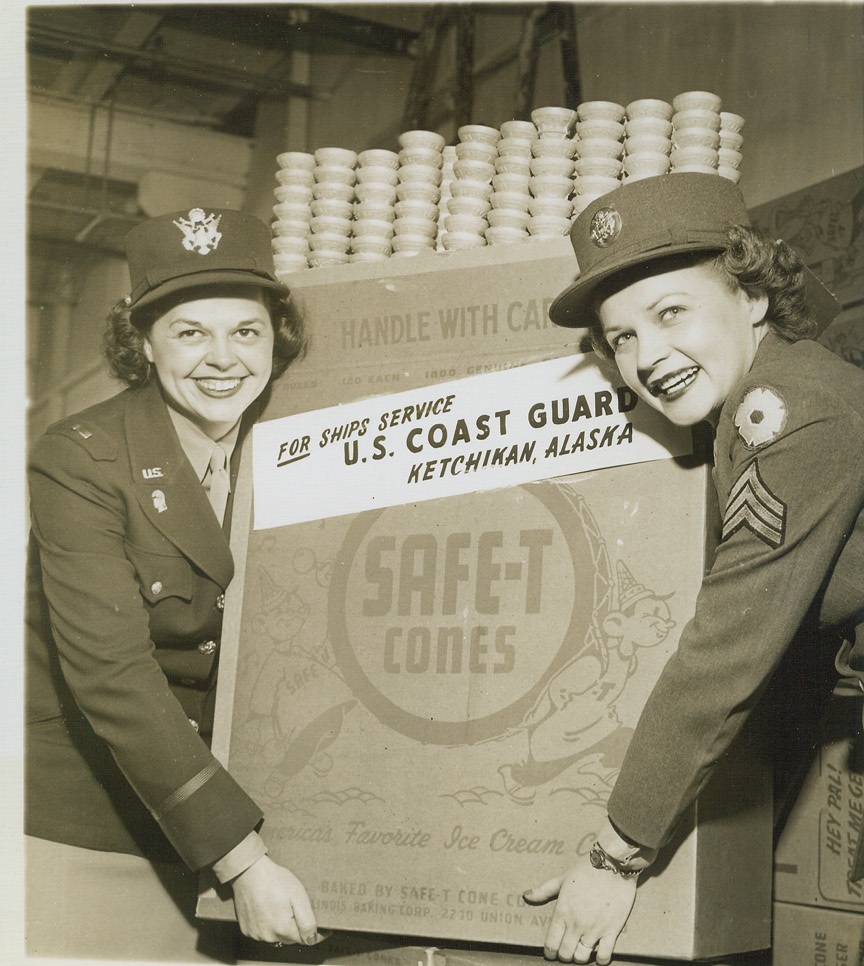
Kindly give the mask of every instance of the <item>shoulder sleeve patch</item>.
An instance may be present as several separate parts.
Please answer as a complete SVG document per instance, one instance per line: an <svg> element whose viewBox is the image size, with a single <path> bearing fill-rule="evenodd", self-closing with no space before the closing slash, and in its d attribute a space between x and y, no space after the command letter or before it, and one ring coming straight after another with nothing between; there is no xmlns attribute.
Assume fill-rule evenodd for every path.
<svg viewBox="0 0 864 966"><path fill-rule="evenodd" d="M772 493L763 480L759 472L758 461L754 461L741 476L731 490L724 515L722 539L725 540L744 527L773 549L777 549L784 544L786 532L787 505Z"/></svg>
<svg viewBox="0 0 864 966"><path fill-rule="evenodd" d="M786 425L788 413L785 401L778 391L768 387L755 387L747 392L736 410L734 422L740 438L749 449L756 449L773 441L780 436Z"/></svg>

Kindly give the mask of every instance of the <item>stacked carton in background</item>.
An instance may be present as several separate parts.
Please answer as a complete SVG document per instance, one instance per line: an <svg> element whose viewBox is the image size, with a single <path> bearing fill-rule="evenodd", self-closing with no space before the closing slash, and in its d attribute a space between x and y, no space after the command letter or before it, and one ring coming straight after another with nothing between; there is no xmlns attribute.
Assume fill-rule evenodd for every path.
<svg viewBox="0 0 864 966"><path fill-rule="evenodd" d="M850 883L848 874L864 819L864 739L861 730L864 695L853 691L834 694L821 732L819 749L782 834L775 855L774 924L774 963L780 966L864 966L864 882Z"/></svg>
<svg viewBox="0 0 864 966"><path fill-rule="evenodd" d="M836 695L825 724L821 747L787 823L775 856L774 966L864 966L864 883L853 886L847 880L852 841L861 834L864 800L864 750L860 736L862 696ZM864 270L864 239L858 228L864 185L864 172L857 168L756 208L751 213L755 225L773 237L781 237L797 251L845 307L819 341L851 363L864 367L864 321L860 303Z"/></svg>

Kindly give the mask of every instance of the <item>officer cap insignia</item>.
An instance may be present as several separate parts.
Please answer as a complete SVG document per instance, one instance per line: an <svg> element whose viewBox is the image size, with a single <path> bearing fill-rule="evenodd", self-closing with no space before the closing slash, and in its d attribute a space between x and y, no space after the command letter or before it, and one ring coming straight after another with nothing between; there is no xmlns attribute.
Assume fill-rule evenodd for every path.
<svg viewBox="0 0 864 966"><path fill-rule="evenodd" d="M609 207L605 207L598 210L593 216L590 227L590 236L593 243L600 248L606 248L613 244L620 234L622 227L622 217L616 209Z"/></svg>
<svg viewBox="0 0 864 966"><path fill-rule="evenodd" d="M776 440L784 430L787 419L787 406L781 395L775 390L765 387L757 387L748 391L739 405L734 418L734 423L743 442L750 449L756 449Z"/></svg>
<svg viewBox="0 0 864 966"><path fill-rule="evenodd" d="M222 236L218 229L221 215L217 216L212 213L208 215L200 208L194 208L189 211L187 218L181 218L173 222L183 233L182 245L187 251L195 251L202 255L206 255L217 249Z"/></svg>

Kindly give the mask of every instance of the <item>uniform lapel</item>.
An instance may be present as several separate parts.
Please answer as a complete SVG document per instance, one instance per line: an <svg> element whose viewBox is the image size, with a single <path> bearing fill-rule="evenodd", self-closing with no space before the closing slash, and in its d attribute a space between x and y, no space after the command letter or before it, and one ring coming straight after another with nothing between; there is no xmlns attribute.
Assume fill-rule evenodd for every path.
<svg viewBox="0 0 864 966"><path fill-rule="evenodd" d="M147 519L185 556L222 588L226 588L233 575L234 565L227 538L215 516L204 491L180 445L157 384L155 380L131 400L125 416L126 437L136 497Z"/></svg>

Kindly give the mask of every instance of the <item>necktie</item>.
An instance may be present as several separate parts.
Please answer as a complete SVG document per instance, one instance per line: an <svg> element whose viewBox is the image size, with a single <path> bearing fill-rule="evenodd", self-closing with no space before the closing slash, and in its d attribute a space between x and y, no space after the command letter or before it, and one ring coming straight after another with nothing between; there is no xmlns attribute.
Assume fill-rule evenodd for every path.
<svg viewBox="0 0 864 966"><path fill-rule="evenodd" d="M217 442L212 452L209 465L210 472L208 498L221 525L223 521L228 497L230 490L230 479L227 464L227 455L225 449Z"/></svg>

